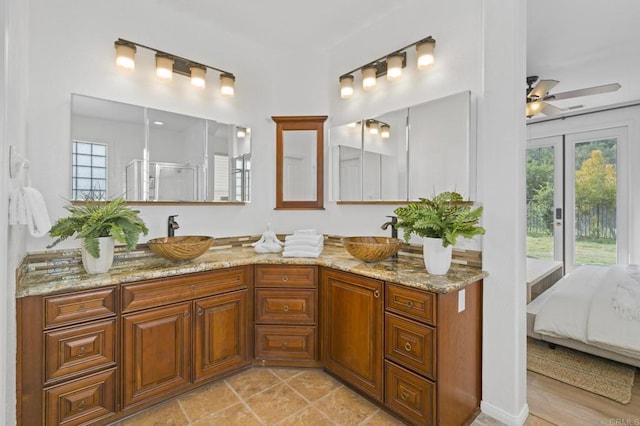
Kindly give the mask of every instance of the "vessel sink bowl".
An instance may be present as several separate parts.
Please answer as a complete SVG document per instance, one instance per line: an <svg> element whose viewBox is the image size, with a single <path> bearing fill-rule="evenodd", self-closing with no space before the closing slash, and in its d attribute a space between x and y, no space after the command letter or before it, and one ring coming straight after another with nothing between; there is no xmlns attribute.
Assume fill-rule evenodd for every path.
<svg viewBox="0 0 640 426"><path fill-rule="evenodd" d="M367 263L380 261L390 257L397 253L400 248L402 243L400 239L394 238L371 236L356 236L352 237L342 237L342 243L346 250L354 257Z"/></svg>
<svg viewBox="0 0 640 426"><path fill-rule="evenodd" d="M192 260L204 254L213 244L215 238L208 236L174 236L172 237L165 237L152 239L147 242L148 247L156 254L167 259L178 261Z"/></svg>

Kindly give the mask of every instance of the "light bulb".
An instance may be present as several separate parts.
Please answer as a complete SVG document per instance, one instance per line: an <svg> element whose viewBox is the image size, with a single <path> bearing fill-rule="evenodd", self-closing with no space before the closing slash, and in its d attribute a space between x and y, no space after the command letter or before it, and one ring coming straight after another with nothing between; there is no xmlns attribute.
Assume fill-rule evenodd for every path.
<svg viewBox="0 0 640 426"><path fill-rule="evenodd" d="M404 57L402 54L396 53L398 54L392 54L387 57L387 80L397 80L401 78L402 74L402 68Z"/></svg>
<svg viewBox="0 0 640 426"><path fill-rule="evenodd" d="M190 67L191 77L191 82L192 86L202 89L205 88L206 82L205 83L206 68L198 65L193 65Z"/></svg>
<svg viewBox="0 0 640 426"><path fill-rule="evenodd" d="M431 38L426 39L421 41L416 44L417 56L417 68L420 70L424 70L428 69L433 65L434 61L434 56L435 40Z"/></svg>
<svg viewBox="0 0 640 426"><path fill-rule="evenodd" d="M224 73L220 75L221 88L220 88L222 96L229 97L234 96L235 91L234 86L235 78L232 74Z"/></svg>
<svg viewBox="0 0 640 426"><path fill-rule="evenodd" d="M372 66L365 66L362 70L362 85L363 89L367 91L375 89L376 85L376 68Z"/></svg>
<svg viewBox="0 0 640 426"><path fill-rule="evenodd" d="M340 77L340 94L342 99L346 99L351 97L354 93L353 84L354 77L351 75L348 75Z"/></svg>
<svg viewBox="0 0 640 426"><path fill-rule="evenodd" d="M156 56L156 74L159 78L168 80L172 79L173 75L173 66L174 60L170 57L164 54L157 53Z"/></svg>
<svg viewBox="0 0 640 426"><path fill-rule="evenodd" d="M116 56L116 65L124 69L129 70L133 70L135 67L135 62L134 58L136 51L136 46L132 44L118 40L115 42Z"/></svg>

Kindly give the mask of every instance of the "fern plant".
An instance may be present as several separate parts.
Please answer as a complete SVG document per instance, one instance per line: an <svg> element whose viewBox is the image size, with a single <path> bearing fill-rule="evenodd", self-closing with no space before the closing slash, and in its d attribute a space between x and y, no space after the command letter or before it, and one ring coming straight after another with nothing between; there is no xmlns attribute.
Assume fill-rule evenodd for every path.
<svg viewBox="0 0 640 426"><path fill-rule="evenodd" d="M398 218L397 228L404 231L403 235L405 242L409 242L410 236L414 233L420 237L442 238L443 247L456 244L458 237L471 238L485 233L485 229L478 225L483 210L481 206L472 210L469 203L464 201L461 195L455 192L442 192L431 199L419 198L419 202L410 203L406 206L397 208L394 211Z"/></svg>
<svg viewBox="0 0 640 426"><path fill-rule="evenodd" d="M139 211L132 209L125 204L125 199L117 198L110 201L104 201L90 200L77 205L71 204L64 207L70 212L70 216L58 219L54 224L49 232L50 237L57 237L47 248L53 247L62 241L76 234L76 238L84 238L84 247L91 256L98 258L100 253L99 248L98 237L111 237L116 241L124 245L127 252L131 251L137 244L140 234L148 235L148 228L139 216Z"/></svg>

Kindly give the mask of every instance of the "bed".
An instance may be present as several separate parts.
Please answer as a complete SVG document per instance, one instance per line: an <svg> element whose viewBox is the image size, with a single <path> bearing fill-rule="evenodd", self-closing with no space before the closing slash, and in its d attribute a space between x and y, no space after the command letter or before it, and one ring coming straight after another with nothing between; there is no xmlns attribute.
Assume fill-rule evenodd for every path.
<svg viewBox="0 0 640 426"><path fill-rule="evenodd" d="M640 265L621 265L605 266L585 265L577 268L527 305L527 333L530 337L589 353L635 366L640 367Z"/></svg>

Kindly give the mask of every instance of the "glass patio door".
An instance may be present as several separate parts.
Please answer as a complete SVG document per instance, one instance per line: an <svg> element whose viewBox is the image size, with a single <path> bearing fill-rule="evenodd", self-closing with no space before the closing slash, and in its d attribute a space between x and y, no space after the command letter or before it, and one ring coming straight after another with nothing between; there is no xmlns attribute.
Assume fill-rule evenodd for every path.
<svg viewBox="0 0 640 426"><path fill-rule="evenodd" d="M527 165L527 256L536 258L563 261L566 273L583 264L607 265L628 262L628 219L627 146L626 127L607 129L529 140L526 157Z"/></svg>
<svg viewBox="0 0 640 426"><path fill-rule="evenodd" d="M620 127L565 135L565 199L566 205L565 240L565 269L568 273L577 266L586 264L607 265L628 262L628 243L627 239L628 219L628 197L626 161L627 157L626 127Z"/></svg>

